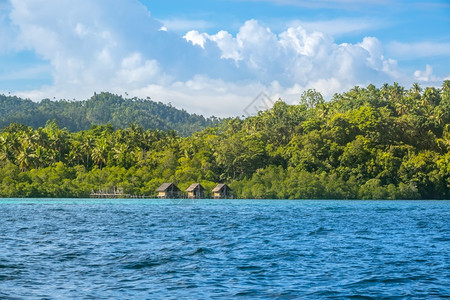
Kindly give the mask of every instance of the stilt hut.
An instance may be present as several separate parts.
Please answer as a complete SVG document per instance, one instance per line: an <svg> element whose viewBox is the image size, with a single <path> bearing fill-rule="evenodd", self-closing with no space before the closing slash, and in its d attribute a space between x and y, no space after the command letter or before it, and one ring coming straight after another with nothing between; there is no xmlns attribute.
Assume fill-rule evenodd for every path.
<svg viewBox="0 0 450 300"><path fill-rule="evenodd" d="M158 193L158 198L165 199L172 199L179 198L180 191L178 187L173 183L164 183L156 190Z"/></svg>
<svg viewBox="0 0 450 300"><path fill-rule="evenodd" d="M187 196L189 199L198 198L204 198L204 189L202 185L198 183L194 183L186 189L187 195Z"/></svg>
<svg viewBox="0 0 450 300"><path fill-rule="evenodd" d="M219 184L212 190L214 199L225 199L232 198L231 192L233 191L225 184Z"/></svg>

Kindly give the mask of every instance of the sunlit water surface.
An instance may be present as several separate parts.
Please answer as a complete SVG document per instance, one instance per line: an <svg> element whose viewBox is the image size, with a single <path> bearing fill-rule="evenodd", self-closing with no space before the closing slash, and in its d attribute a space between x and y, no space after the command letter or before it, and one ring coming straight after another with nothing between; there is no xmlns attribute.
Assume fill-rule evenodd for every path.
<svg viewBox="0 0 450 300"><path fill-rule="evenodd" d="M57 299L61 298L88 299L134 298L141 299L183 299L228 298L239 295L243 298L360 298L429 298L450 297L450 201L307 201L201 200L197 201L145 200L62 200L0 199L0 299Z"/></svg>

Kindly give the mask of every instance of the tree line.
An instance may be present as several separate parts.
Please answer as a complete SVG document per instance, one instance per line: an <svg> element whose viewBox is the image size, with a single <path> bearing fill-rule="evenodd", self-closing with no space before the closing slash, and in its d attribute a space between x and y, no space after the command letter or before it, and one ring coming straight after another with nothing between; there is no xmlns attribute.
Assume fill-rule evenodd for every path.
<svg viewBox="0 0 450 300"><path fill-rule="evenodd" d="M230 118L186 137L179 136L174 130L146 129L136 123L122 129L111 125L93 125L87 130L72 132L52 120L37 129L14 122L0 132L0 197L88 197L92 190L120 187L126 194L154 196L157 187L164 182L175 182L183 191L190 183L199 182L209 191L219 182L228 183L238 198L276 199L450 199L450 81L444 81L441 88L428 87L423 90L417 83L407 90L396 83L392 85L356 87L325 102L320 94L313 90L304 91L296 105L289 105L279 99L270 110L259 112L257 116L246 118Z"/></svg>

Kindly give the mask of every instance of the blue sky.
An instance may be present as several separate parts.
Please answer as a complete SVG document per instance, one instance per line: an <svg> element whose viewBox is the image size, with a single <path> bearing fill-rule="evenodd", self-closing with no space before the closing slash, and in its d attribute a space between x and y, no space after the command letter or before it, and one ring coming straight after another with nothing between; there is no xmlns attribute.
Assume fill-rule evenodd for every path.
<svg viewBox="0 0 450 300"><path fill-rule="evenodd" d="M263 91L273 99L280 97L288 103L297 102L303 90L313 87L329 99L334 93L344 91L356 85L392 83L397 82L408 87L415 81L424 86L440 86L443 80L450 79L450 5L448 1L356 0L220 0L213 1L93 0L0 0L0 93L13 94L37 100L45 98L88 99L94 92L107 91L130 96L149 97L200 114L222 116L241 115L248 103Z"/></svg>

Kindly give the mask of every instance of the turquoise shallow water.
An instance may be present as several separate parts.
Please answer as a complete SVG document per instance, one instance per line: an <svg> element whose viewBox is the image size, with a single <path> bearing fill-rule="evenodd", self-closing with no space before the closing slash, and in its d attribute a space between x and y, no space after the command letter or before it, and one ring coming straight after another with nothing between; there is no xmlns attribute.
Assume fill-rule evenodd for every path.
<svg viewBox="0 0 450 300"><path fill-rule="evenodd" d="M338 201L202 200L196 201L144 200L34 199L0 199L0 299L110 299L114 298L155 299L227 299L235 295L243 299L266 298L293 299L350 298L381 299L450 297L450 201Z"/></svg>

